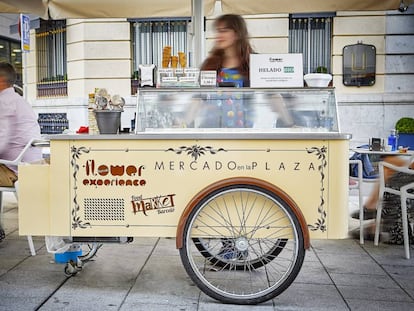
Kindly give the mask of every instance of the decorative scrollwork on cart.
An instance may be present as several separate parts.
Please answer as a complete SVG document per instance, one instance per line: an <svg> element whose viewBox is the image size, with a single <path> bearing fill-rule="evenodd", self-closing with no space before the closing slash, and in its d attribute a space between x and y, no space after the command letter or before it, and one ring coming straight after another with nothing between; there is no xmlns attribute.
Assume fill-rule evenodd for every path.
<svg viewBox="0 0 414 311"><path fill-rule="evenodd" d="M313 225L308 225L311 231L315 231L319 230L323 232L327 231L326 222L326 218L327 214L324 205L325 205L324 194L325 189L324 184L325 175L324 170L327 165L326 157L327 147L323 146L322 148L314 147L305 150L310 154L315 154L320 161L320 165L318 165L318 170L321 176L320 181L320 197L321 201L318 207L318 213L321 215Z"/></svg>
<svg viewBox="0 0 414 311"><path fill-rule="evenodd" d="M71 148L72 157L71 161L71 165L73 170L74 186L74 197L73 199L74 207L71 212L72 216L72 227L74 230L78 228L86 228L91 226L89 222L83 222L78 214L80 207L77 201L77 174L79 170L79 166L77 163L77 159L84 153L89 153L90 149L85 147L81 147L77 148L73 145Z"/></svg>
<svg viewBox="0 0 414 311"><path fill-rule="evenodd" d="M206 146L204 147L197 145L193 145L191 146L182 146L177 149L171 148L170 148L165 151L171 151L176 153L177 154L186 153L196 160L206 153L215 154L221 151L227 152L228 151L222 148L216 149L210 146Z"/></svg>

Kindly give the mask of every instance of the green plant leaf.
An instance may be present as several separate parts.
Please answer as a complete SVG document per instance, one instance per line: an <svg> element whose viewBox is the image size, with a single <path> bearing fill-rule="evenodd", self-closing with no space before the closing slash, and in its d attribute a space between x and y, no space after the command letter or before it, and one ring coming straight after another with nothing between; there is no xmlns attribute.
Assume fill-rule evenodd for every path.
<svg viewBox="0 0 414 311"><path fill-rule="evenodd" d="M400 119L396 122L395 128L398 132L399 133L414 133L414 118L404 117Z"/></svg>

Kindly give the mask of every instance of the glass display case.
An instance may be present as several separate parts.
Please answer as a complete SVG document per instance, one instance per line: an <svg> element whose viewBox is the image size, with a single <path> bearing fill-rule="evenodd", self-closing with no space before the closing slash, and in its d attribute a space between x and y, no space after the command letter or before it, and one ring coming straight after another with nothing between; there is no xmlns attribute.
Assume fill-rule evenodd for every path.
<svg viewBox="0 0 414 311"><path fill-rule="evenodd" d="M191 88L181 89L140 89L137 95L136 122L135 133L166 130L183 131L190 129L194 131L216 130L225 131L229 129L235 131L247 128L266 131L285 132L303 132L336 133L340 132L335 94L335 90L331 88L265 89L239 88Z"/></svg>

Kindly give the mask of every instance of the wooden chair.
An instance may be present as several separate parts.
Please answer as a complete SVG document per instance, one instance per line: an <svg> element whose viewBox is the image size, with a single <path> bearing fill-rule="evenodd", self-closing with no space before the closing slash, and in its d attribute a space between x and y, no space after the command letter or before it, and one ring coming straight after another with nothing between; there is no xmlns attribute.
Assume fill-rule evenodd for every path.
<svg viewBox="0 0 414 311"><path fill-rule="evenodd" d="M404 244L405 256L408 260L410 258L409 243L409 238L408 233L409 233L407 213L407 199L414 199L414 192L409 192L409 190L414 191L414 182L411 181L414 179L414 169L410 169L409 166L413 163L414 159L414 153L406 165L401 167L385 162L379 162L379 171L380 175L379 184L379 199L377 209L376 223L374 244L378 246L381 221L383 206L384 194L388 193L400 196L400 206L397 205L392 207L399 208L401 205L401 212ZM390 168L395 171L410 175L413 175L413 179L407 182L407 184L403 185L398 188L391 185L387 184L384 177L384 167Z"/></svg>
<svg viewBox="0 0 414 311"><path fill-rule="evenodd" d="M28 142L28 143L20 153L14 160L8 160L0 159L0 164L10 165L14 165L16 166L23 162L22 161L24 155L28 149L34 145L35 145L35 140L32 140ZM9 187L0 187L0 222L3 217L3 192L12 192L15 194L17 201L18 199L18 180L13 186ZM32 256L36 256L36 253L33 241L32 236L27 236L30 251Z"/></svg>

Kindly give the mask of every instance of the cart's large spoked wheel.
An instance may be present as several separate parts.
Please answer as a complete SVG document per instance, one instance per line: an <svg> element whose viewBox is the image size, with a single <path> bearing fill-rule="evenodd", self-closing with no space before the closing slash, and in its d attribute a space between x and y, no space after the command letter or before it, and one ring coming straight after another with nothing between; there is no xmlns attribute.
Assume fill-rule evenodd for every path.
<svg viewBox="0 0 414 311"><path fill-rule="evenodd" d="M253 185L236 184L220 188L209 193L195 205L188 218L183 231L183 246L180 250L181 259L188 274L201 290L208 295L225 303L244 304L255 304L263 302L275 297L285 290L293 281L299 272L303 262L305 253L302 229L296 216L288 205L275 194L263 188Z"/></svg>
<svg viewBox="0 0 414 311"><path fill-rule="evenodd" d="M287 242L287 239L277 239L274 241L267 241L268 245L263 245L263 250L268 248L268 251L248 257L248 252L243 250L247 244L246 242L246 238L233 239L223 238L219 240L217 239L193 238L193 242L202 255L210 261L210 263L218 267L226 269L245 270L247 265L252 269L259 268L275 258L283 249ZM239 252L234 254L235 250Z"/></svg>

